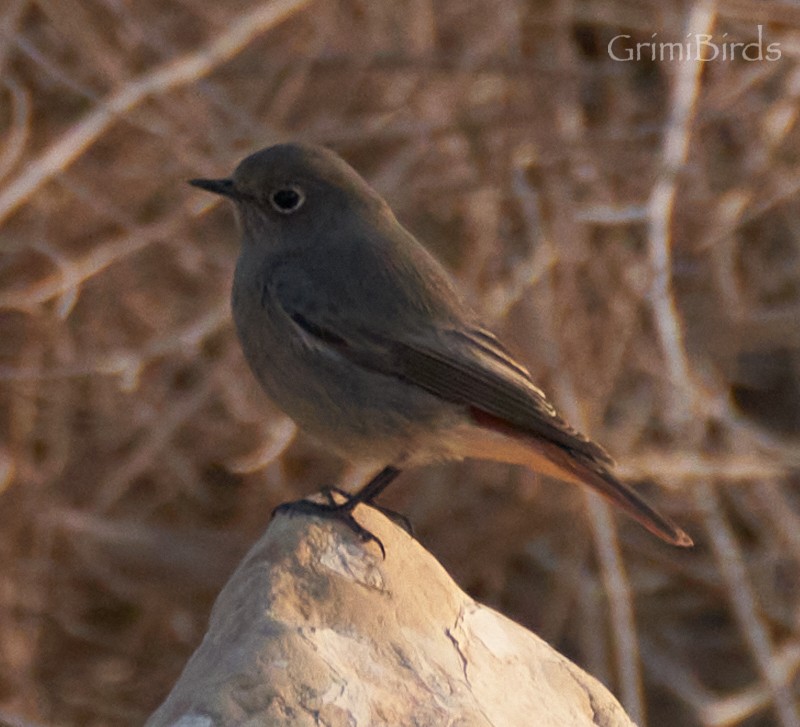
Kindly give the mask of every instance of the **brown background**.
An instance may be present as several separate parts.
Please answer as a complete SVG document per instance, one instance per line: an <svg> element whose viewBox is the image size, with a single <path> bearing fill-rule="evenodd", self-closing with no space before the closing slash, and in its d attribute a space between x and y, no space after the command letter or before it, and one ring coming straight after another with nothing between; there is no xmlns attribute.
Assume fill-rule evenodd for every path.
<svg viewBox="0 0 800 727"><path fill-rule="evenodd" d="M238 245L230 208L183 184L188 177L226 175L243 155L275 141L295 138L328 144L348 158L387 198L403 222L449 266L465 294L531 369L571 421L608 446L631 481L695 535L693 551L674 550L572 488L500 465L469 462L408 473L389 491L385 503L410 514L420 539L470 593L530 627L609 685L641 725L798 725L797 670L800 663L800 504L798 496L800 413L800 128L800 10L788 2L463 1L459 0L367 1L4 0L0 13L0 724L137 725L160 702L201 636L214 595L278 503L344 477L343 465L295 430L260 392L243 361L230 324L228 293ZM760 22L764 43L781 43L777 61L611 61L606 46L619 33L641 42L685 40L688 33L711 33L716 42L757 41Z"/></svg>

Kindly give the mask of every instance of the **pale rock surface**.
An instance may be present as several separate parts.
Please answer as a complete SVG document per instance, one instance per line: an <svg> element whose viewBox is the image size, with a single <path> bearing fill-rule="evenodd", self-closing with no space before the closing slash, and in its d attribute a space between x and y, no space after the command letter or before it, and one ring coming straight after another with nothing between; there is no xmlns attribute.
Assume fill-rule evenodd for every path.
<svg viewBox="0 0 800 727"><path fill-rule="evenodd" d="M606 688L529 631L463 593L436 560L407 533L374 510L360 505L356 512L358 520L381 539L387 552L385 561L375 543L363 544L343 523L299 515L277 515L226 585L212 610L208 632L163 705L152 716L145 727L365 726L470 727L633 727L633 723Z"/></svg>

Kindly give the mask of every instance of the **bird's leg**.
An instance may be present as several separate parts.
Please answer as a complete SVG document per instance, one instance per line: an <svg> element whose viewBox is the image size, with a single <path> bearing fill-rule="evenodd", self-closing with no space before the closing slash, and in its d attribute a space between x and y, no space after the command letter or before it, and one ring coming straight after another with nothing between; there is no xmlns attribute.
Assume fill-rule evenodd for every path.
<svg viewBox="0 0 800 727"><path fill-rule="evenodd" d="M374 505L374 501L386 488L390 484L398 477L402 470L393 466L387 466L380 471L362 487L354 493L348 496L348 503L346 503L351 509L360 503L364 503Z"/></svg>
<svg viewBox="0 0 800 727"><path fill-rule="evenodd" d="M351 495L337 488L327 488L323 491L329 502L321 503L304 499L283 504L276 507L272 514L283 513L301 513L333 518L341 520L364 542L375 541L385 558L385 548L379 539L356 521L352 514L357 504L364 503L374 507L394 521L400 521L410 533L410 522L404 516L376 505L372 502L402 471L397 468L388 465L356 492ZM342 495L347 498L344 503L336 503L333 497L334 492Z"/></svg>
<svg viewBox="0 0 800 727"><path fill-rule="evenodd" d="M399 475L402 470L392 466L387 466L377 474L359 490L351 495L347 493L341 493L348 497L348 504L352 503L351 508L360 503L369 504L388 518L405 529L409 534L413 536L413 527L407 516L377 504L375 500Z"/></svg>

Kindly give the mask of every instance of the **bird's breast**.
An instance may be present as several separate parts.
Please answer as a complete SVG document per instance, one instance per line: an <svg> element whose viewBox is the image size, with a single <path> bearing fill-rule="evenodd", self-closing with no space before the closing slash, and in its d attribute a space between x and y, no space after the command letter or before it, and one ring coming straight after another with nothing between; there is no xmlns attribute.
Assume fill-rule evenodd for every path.
<svg viewBox="0 0 800 727"><path fill-rule="evenodd" d="M273 297L265 292L265 280L242 275L235 280L232 295L233 315L238 335L248 364L270 399L303 429L341 455L353 459L362 459L367 452L374 459L389 462L401 459L429 435L430 431L444 428L446 423L460 415L453 406L412 385L395 378L363 367L339 354L333 346L326 346L324 341L310 340L308 334L295 324Z"/></svg>

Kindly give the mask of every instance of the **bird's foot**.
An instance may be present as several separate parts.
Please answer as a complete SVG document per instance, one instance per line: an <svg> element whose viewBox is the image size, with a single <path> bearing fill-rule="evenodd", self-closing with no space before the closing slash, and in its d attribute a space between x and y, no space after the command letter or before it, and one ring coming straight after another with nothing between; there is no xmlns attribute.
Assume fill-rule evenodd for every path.
<svg viewBox="0 0 800 727"><path fill-rule="evenodd" d="M333 495L336 494L344 498L346 502L342 504L352 503L351 508L360 502L362 502L378 511L394 523L405 530L409 535L414 536L413 526L409 518L403 514L380 505L373 500L359 500L355 495L337 487L324 487L321 492L328 500L330 504L335 505L337 504L336 500Z"/></svg>
<svg viewBox="0 0 800 727"><path fill-rule="evenodd" d="M323 492L329 502L321 502L305 499L284 503L276 507L272 513L273 518L277 513L313 515L319 517L335 519L341 521L351 529L362 542L366 543L371 541L377 543L385 560L386 553L382 541L376 536L357 522L352 513L352 511L359 502L347 494L333 488L326 488ZM334 491L348 498L343 502L337 502L333 496Z"/></svg>

